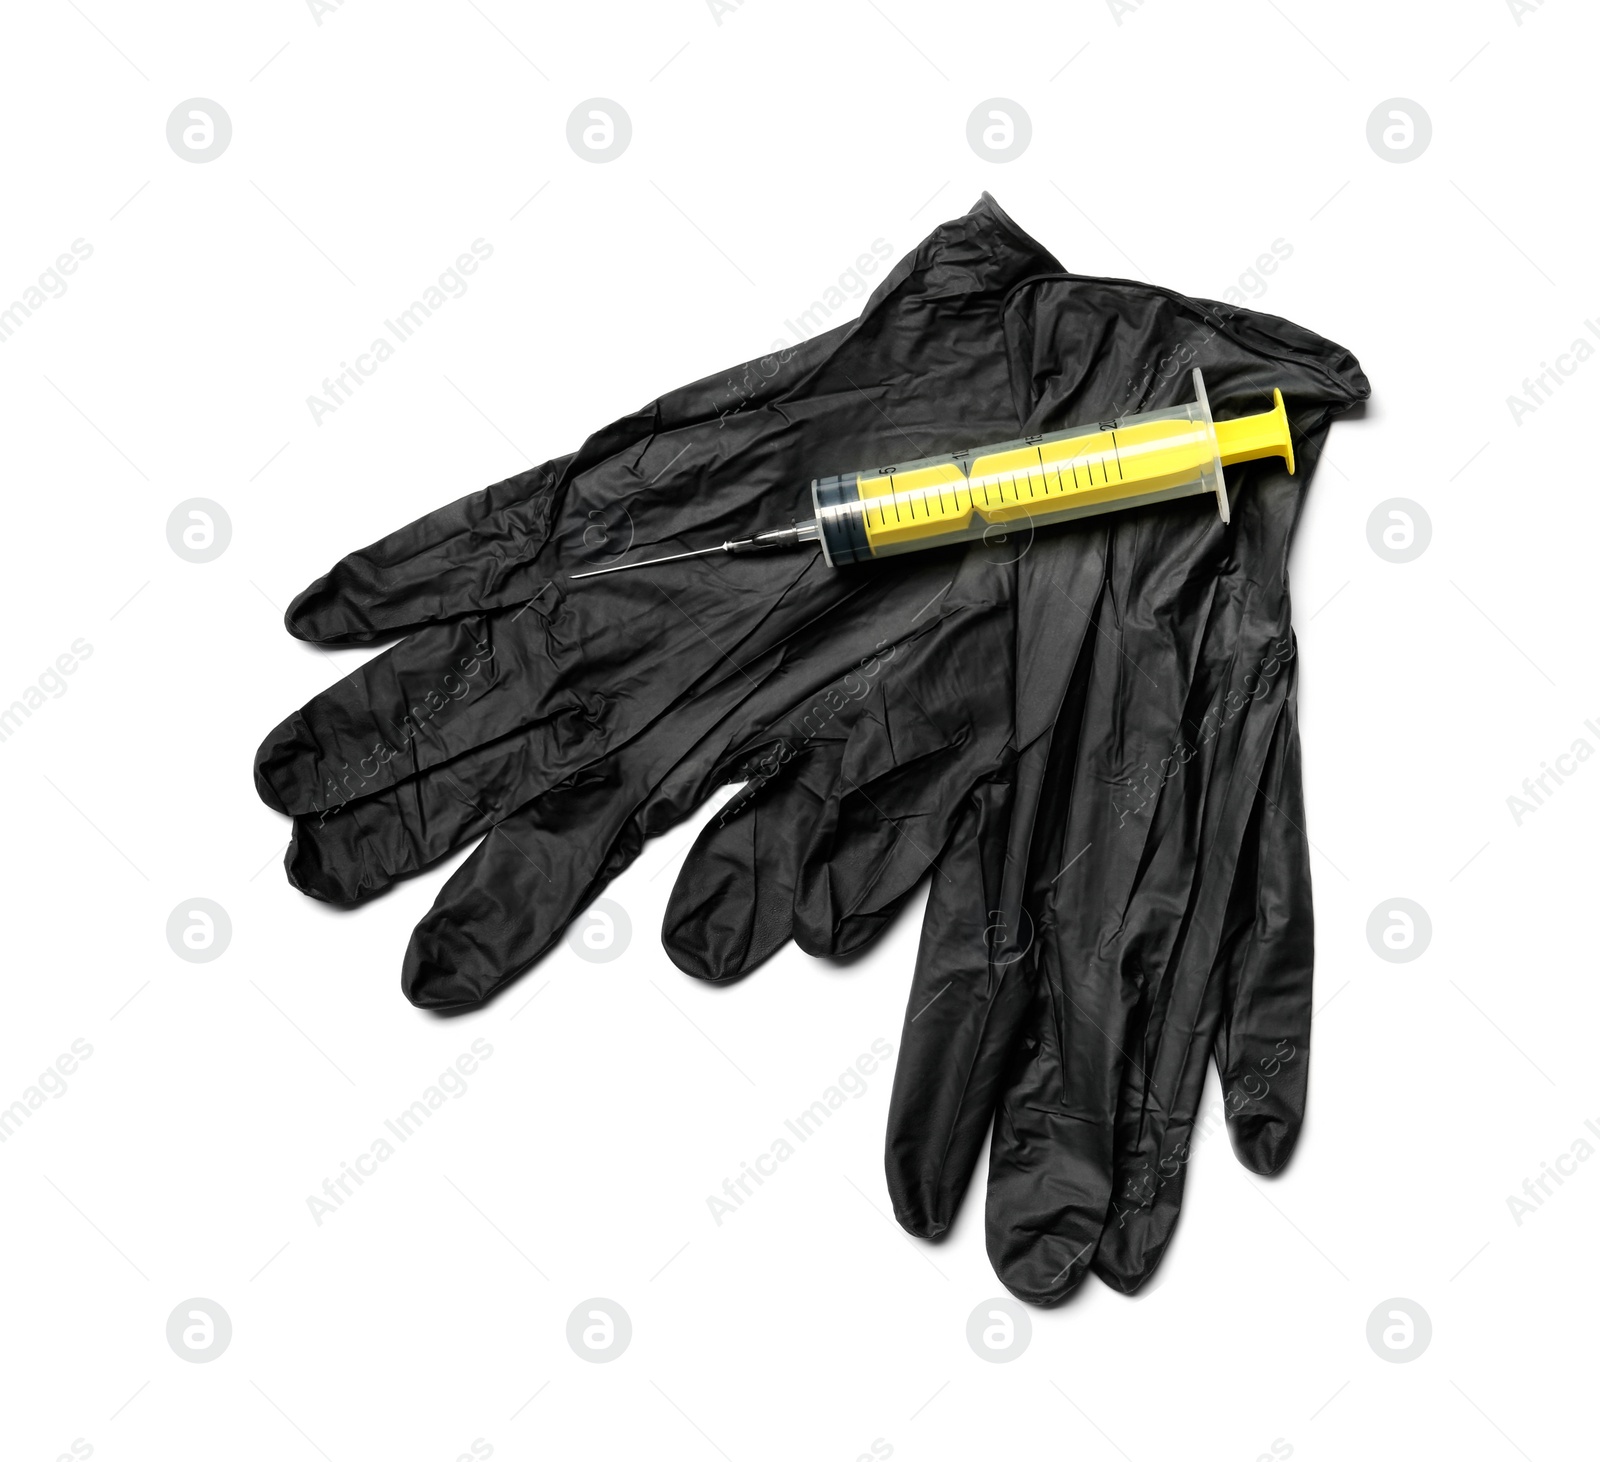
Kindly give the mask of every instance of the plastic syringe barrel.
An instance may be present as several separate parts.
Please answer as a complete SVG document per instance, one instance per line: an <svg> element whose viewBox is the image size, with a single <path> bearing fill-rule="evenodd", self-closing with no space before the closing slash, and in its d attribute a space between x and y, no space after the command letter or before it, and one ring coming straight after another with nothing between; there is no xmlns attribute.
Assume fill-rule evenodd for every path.
<svg viewBox="0 0 1600 1462"><path fill-rule="evenodd" d="M819 535L828 562L835 566L991 536L1002 536L1076 518L1203 493L1214 494L1224 523L1230 514L1221 470L1226 463L1281 455L1294 470L1289 428L1280 393L1274 390L1274 410L1234 421L1213 423L1200 370L1193 371L1196 400L1188 405L1141 413L970 450L817 479L811 485Z"/></svg>

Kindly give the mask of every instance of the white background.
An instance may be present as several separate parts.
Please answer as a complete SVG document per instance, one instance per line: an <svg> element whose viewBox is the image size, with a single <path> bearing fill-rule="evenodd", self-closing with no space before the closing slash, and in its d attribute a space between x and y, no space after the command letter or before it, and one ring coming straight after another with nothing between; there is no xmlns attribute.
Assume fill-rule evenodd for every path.
<svg viewBox="0 0 1600 1462"><path fill-rule="evenodd" d="M82 238L93 255L0 346L6 553L0 705L22 696L80 638L93 650L0 747L6 946L0 1106L81 1039L94 1053L0 1148L0 1452L9 1459L331 1458L577 1457L807 1458L1063 1455L1079 1458L1571 1457L1588 1441L1600 1161L1582 1163L1518 1224L1506 1201L1600 1121L1592 903L1600 762L1586 762L1518 826L1506 799L1600 720L1593 654L1595 360L1518 421L1506 401L1600 316L1593 266L1594 15L1575 3L1226 3L912 5L908 0L749 1L717 20L703 0L536 8L498 0L343 4L317 21L303 0L237 5L51 0L6 15L0 305ZM659 918L692 827L657 843L608 892L633 927L622 957L596 965L561 947L488 1011L445 1022L409 1007L397 987L405 940L454 862L351 914L289 890L278 867L287 826L255 799L249 761L263 733L365 653L322 653L283 634L281 608L340 555L449 500L558 452L664 389L763 352L877 238L897 257L986 190L1074 271L1135 277L1217 298L1280 239L1293 248L1258 302L1352 348L1373 381L1372 406L1334 429L1293 553L1309 826L1315 849L1318 1002L1308 1124L1285 1176L1253 1179L1216 1136L1195 1157L1180 1232L1157 1278L1132 1301L1090 1279L1009 1364L982 1361L965 1340L968 1314L1002 1292L984 1256L979 1183L948 1243L916 1244L892 1223L881 1167L888 1067L720 1228L705 1201L878 1037L897 1043L919 920L912 908L869 959L836 970L789 951L733 990L696 986L659 951ZM493 257L351 401L316 424L305 400L478 237ZM318 1227L306 1201L478 1037L494 1047L466 1090ZM566 1343L568 1313L594 1295L626 1309L634 1339L614 1364L588 1365ZM180 961L163 932L172 910L200 896L228 911L232 943L212 964ZM234 1338L215 1362L189 1365L166 1342L167 1315L192 1296L223 1307ZM195 496L225 507L233 539L212 563L187 563L167 545L168 514ZM1433 1340L1412 1364L1390 1364L1367 1343L1368 1315L1393 1296L1426 1310ZM1411 963L1384 962L1367 942L1368 915L1398 896L1428 911L1432 943ZM568 146L567 116L596 95L627 110L632 143L602 166ZM1420 503L1433 527L1426 552L1396 565L1369 546L1368 517L1392 497ZM195 96L227 110L232 144L202 165L168 146L167 116ZM997 96L1028 113L1032 143L1003 165L968 146L968 115ZM1428 150L1397 164L1368 145L1368 116L1397 96L1432 118Z"/></svg>

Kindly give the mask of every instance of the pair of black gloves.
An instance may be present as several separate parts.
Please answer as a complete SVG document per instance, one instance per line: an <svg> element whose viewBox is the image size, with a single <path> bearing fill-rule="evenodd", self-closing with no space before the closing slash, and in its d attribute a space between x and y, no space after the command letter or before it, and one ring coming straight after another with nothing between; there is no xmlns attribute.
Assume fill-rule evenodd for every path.
<svg viewBox="0 0 1600 1462"><path fill-rule="evenodd" d="M411 937L401 983L415 1004L446 1009L482 1003L536 960L642 847L732 780L746 785L695 841L671 897L662 940L682 970L717 983L742 977L791 939L812 955L843 956L870 944L930 870L930 889L892 1095L885 1164L896 1215L912 1234L937 1238L951 1223L991 1125L987 1248L1000 1279L1024 1301L1059 1303L1090 1270L1130 1293L1152 1274L1174 1232L1209 1054L1216 1058L1234 1150L1253 1172L1276 1172L1291 1154L1305 1108L1312 990L1312 888L1303 813L1287 559L1291 534L1331 418L1369 393L1349 352L1286 321L1140 284L1070 275L986 195L969 214L938 228L881 283L858 321L663 398L592 435L579 450L457 501L344 560L293 601L290 633L327 646L406 637L282 723L257 755L259 794L296 824L285 865L296 888L337 904L355 903L481 836ZM1277 386L1288 406L1299 473L1265 460L1229 469L1230 526L1200 498L837 571L816 553L703 559L573 583L568 576L616 558L688 550L807 517L812 478L1191 401L1197 366L1219 418L1263 410Z"/></svg>

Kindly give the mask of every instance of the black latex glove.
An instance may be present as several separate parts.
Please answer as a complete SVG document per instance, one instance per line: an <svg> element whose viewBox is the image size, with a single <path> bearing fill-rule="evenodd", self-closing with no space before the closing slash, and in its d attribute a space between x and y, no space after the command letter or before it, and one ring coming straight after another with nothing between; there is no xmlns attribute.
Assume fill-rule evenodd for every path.
<svg viewBox="0 0 1600 1462"><path fill-rule="evenodd" d="M876 290L859 320L779 355L679 390L588 438L580 450L458 501L346 559L294 600L286 619L292 634L327 645L354 644L410 633L277 727L258 752L255 781L264 802L296 818L286 864L291 883L317 898L354 903L487 833L416 930L404 964L403 989L419 1005L453 1007L483 1000L543 953L599 886L633 856L643 838L693 809L731 725L759 725L772 709L846 676L880 639L892 639L951 579L956 555L893 575L828 569L817 553L703 560L572 583L565 575L595 566L595 536L639 554L690 549L786 523L805 500L811 478L890 458L931 453L1011 434L1016 417L1002 314L1012 288L1059 265L985 197L969 214L937 229Z"/></svg>
<svg viewBox="0 0 1600 1462"><path fill-rule="evenodd" d="M1072 1291L1092 1262L1109 1282L1131 1290L1152 1272L1173 1230L1206 1057L1215 1043L1237 1150L1255 1171L1274 1171L1289 1156L1303 1111L1310 1010L1310 882L1300 810L1286 570L1289 536L1330 415L1366 395L1366 384L1349 353L1287 323L1190 301L1150 287L1061 276L1019 288L1007 309L1019 424L1033 432L1193 399L1189 368L1202 366L1218 415L1249 413L1277 385L1290 403L1300 475L1260 462L1230 471L1233 527L1186 502L1039 532L1015 566L1016 671L1008 707L997 674L971 683L972 709L1012 728L1001 760L972 778L932 882L892 1100L886 1171L898 1215L910 1231L934 1237L948 1228L991 1120L994 1126L988 1213L989 1251L1003 1280L1022 1298L1051 1304ZM745 971L775 948L787 926L814 953L860 942L819 915L856 907L863 877L899 847L905 826L951 827L951 783L929 782L919 803L848 825L826 813L853 795L842 762L822 762L759 793L752 818L707 827L685 865L668 914L664 939L684 969L722 979Z"/></svg>
<svg viewBox="0 0 1600 1462"><path fill-rule="evenodd" d="M991 1153L986 1237L998 1273L1019 1297L1052 1304L1073 1290L1089 1264L1116 1288L1133 1291L1155 1270L1174 1230L1208 1055L1216 1055L1235 1154L1255 1172L1274 1173L1290 1157L1303 1118L1311 1020L1311 886L1300 789L1287 559L1290 539L1332 416L1367 396L1367 381L1348 352L1287 322L1189 301L1141 286L1070 280L1030 285L1015 300L1034 359L1051 362L1051 376L1032 372L1044 421L1083 418L1088 363L1171 361L1201 366L1218 414L1241 412L1275 384L1288 400L1299 472L1270 460L1231 471L1232 526L1158 510L1106 520L1107 589L1076 742L1052 768L1057 816L1042 818L1029 881L1037 972L1021 1047L1007 1050L1003 1022L990 1021L973 1060L986 1074L1004 1069ZM922 1129L915 1099L897 1102L890 1122ZM1084 353L1085 323L1115 316L1116 333L1094 332L1093 356Z"/></svg>

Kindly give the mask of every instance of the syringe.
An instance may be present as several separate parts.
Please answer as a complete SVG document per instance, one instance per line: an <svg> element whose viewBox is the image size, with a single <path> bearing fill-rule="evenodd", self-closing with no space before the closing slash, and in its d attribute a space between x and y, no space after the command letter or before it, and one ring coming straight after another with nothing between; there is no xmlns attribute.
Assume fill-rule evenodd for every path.
<svg viewBox="0 0 1600 1462"><path fill-rule="evenodd" d="M815 518L704 549L577 573L574 580L716 553L742 554L818 543L828 564L835 567L1128 508L1213 492L1223 523L1230 521L1223 466L1278 455L1294 473L1292 441L1281 393L1274 388L1271 411L1229 421L1213 421L1200 369L1193 370L1195 402L945 455L817 479L811 484Z"/></svg>

